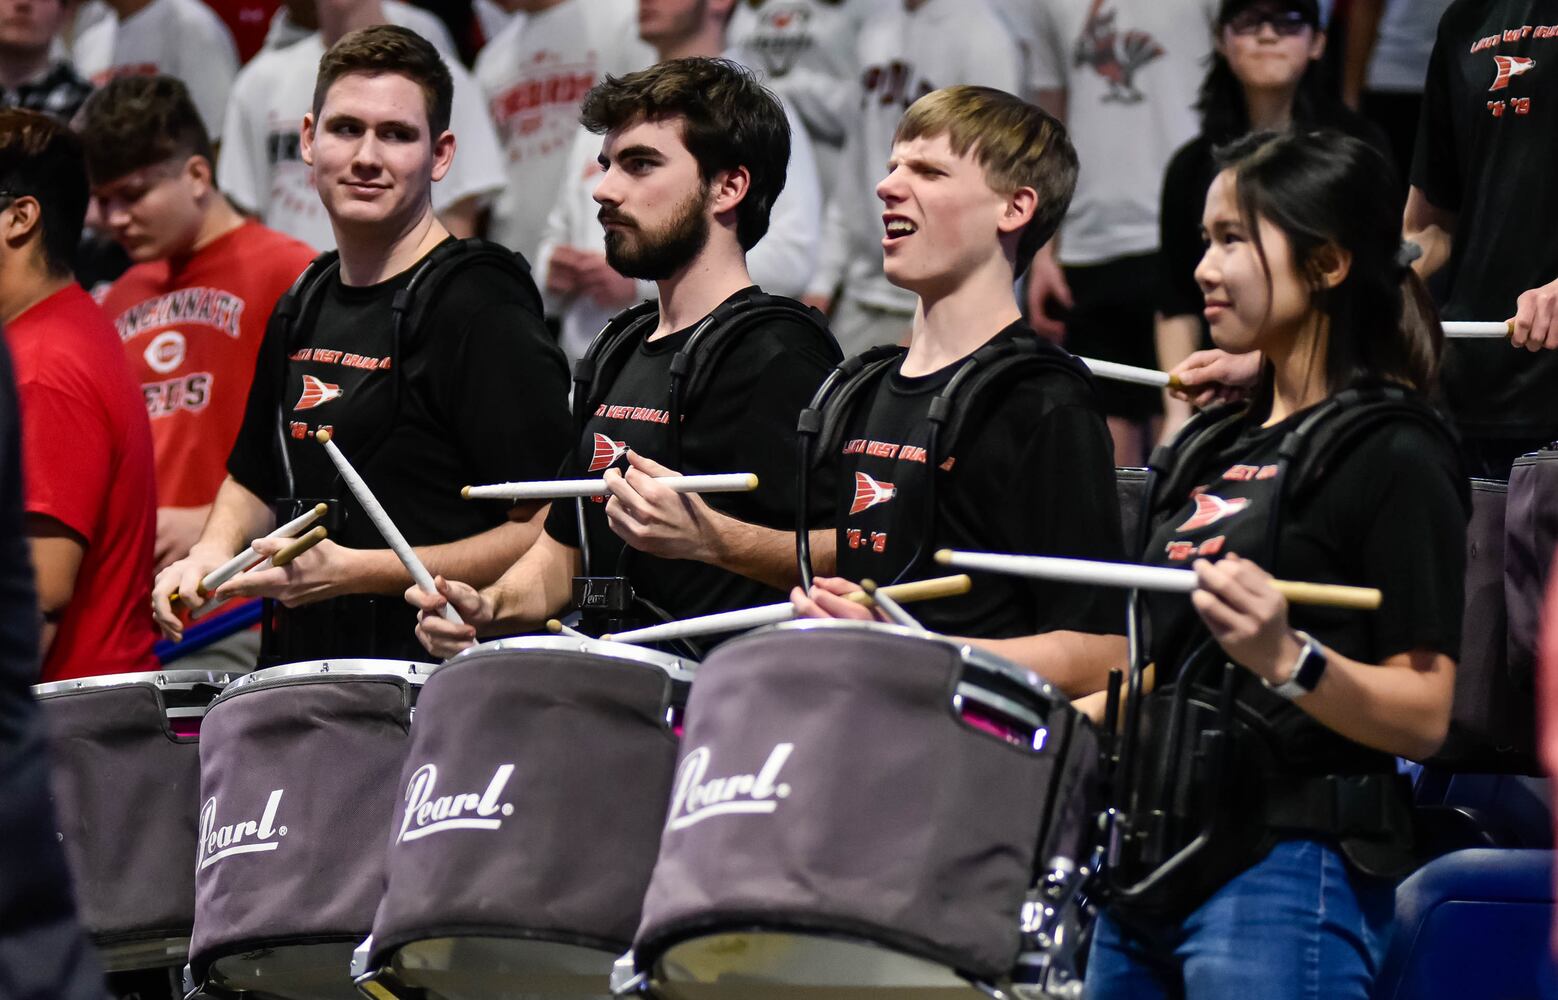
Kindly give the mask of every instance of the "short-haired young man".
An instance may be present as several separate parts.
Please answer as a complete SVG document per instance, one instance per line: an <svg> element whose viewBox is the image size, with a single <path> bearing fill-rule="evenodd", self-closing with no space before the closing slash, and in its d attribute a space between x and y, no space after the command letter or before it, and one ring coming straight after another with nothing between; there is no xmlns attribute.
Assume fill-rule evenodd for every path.
<svg viewBox="0 0 1558 1000"><path fill-rule="evenodd" d="M159 575L155 590L157 620L171 636L181 631L167 601L175 591L197 608L200 578L277 523L270 503L289 509L327 499L339 513L330 538L284 568L246 573L218 590L217 596L266 596L278 601L262 663L350 655L415 656L414 615L397 597L411 579L347 491L313 434L326 426L425 564L434 572L490 582L526 550L540 531L540 510L464 501L458 491L463 484L542 477L552 472L569 438L565 367L540 318L534 286L510 258L452 240L433 214L430 190L455 156L455 136L447 130L452 83L433 46L408 29L383 24L347 35L320 61L313 110L304 120L301 148L341 249L333 267L311 271L294 320L280 306L272 316L228 470L200 539L187 557ZM393 305L419 274L428 276L411 297L409 317L397 322ZM262 540L256 550L270 554L279 543Z"/></svg>
<svg viewBox="0 0 1558 1000"><path fill-rule="evenodd" d="M413 31L437 49L439 40L423 33L428 14L409 5L378 0L320 0L314 5L318 28L292 44L262 52L239 72L227 105L217 172L219 185L238 206L257 215L267 225L322 251L335 247L331 215L322 204L301 149L299 123L313 104L315 74L326 51L351 32L388 23ZM453 86L447 125L458 138L460 154L434 189L433 200L440 223L457 238L475 235L484 201L504 187L504 172L497 138L475 80L450 51L441 53Z"/></svg>
<svg viewBox="0 0 1558 1000"><path fill-rule="evenodd" d="M70 266L80 235L89 196L80 142L63 122L38 112L0 110L0 323L15 363L23 431L27 526L44 624L42 681L158 668L153 649L155 633L146 619L156 506L151 437L144 409L110 322L72 277Z"/></svg>
<svg viewBox="0 0 1558 1000"><path fill-rule="evenodd" d="M584 101L582 121L604 139L599 159L604 172L595 193L611 266L621 274L658 283L658 309L623 334L629 352L614 372L602 370L587 402L587 421L561 474L572 477L605 471L612 496L607 503L554 504L539 542L495 584L480 592L463 583L439 582L468 625L455 626L434 614L443 600L409 589L406 598L423 609L417 635L433 653L445 656L487 634L530 628L570 605L570 581L582 564L578 518L582 516L592 576L623 571L638 596L677 618L763 603L778 598L793 579L795 418L839 356L831 335L797 311L736 327L717 354L693 352L693 381L704 380L704 390L685 398L684 420L677 420L671 362L716 309L754 295L745 254L764 234L788 157L788 130L783 109L744 69L724 60L687 57L597 85ZM757 493L682 498L653 482L671 468L684 473L755 472L761 481ZM626 476L616 468L625 455Z"/></svg>
<svg viewBox="0 0 1558 1000"><path fill-rule="evenodd" d="M261 341L273 307L314 256L312 249L239 214L215 186L213 150L194 103L181 81L164 75L111 80L85 103L80 124L89 177L107 230L136 263L99 298L119 334L132 373L140 383L153 433L158 493L156 568L184 558L198 538L225 474L225 463L240 425ZM252 664L257 635L249 631L231 640L233 654Z"/></svg>
<svg viewBox="0 0 1558 1000"><path fill-rule="evenodd" d="M791 595L809 614L861 617L864 610L838 597L864 578L886 583L938 575L931 556L939 547L1119 560L1122 547L1110 439L1089 379L1079 363L1025 326L1013 290L1014 278L1063 217L1075 183L1078 160L1062 125L1033 105L991 88L959 86L933 92L911 105L897 128L887 175L875 189L882 203L884 269L889 281L919 296L907 352L885 364L846 414L832 453L838 471L836 579L820 579L809 597L798 590ZM984 575L968 595L924 604L914 612L932 630L964 637L1031 668L1073 695L1102 689L1109 668L1123 663L1123 603L1117 591ZM1028 357L974 394L953 396L966 417L943 437L931 437L931 402L969 362L995 372L991 348ZM977 366L961 385L977 383Z"/></svg>
<svg viewBox="0 0 1558 1000"><path fill-rule="evenodd" d="M18 107L50 114L69 122L91 91L91 86L66 61L55 56L54 45L70 7L70 0L0 0L0 107Z"/></svg>

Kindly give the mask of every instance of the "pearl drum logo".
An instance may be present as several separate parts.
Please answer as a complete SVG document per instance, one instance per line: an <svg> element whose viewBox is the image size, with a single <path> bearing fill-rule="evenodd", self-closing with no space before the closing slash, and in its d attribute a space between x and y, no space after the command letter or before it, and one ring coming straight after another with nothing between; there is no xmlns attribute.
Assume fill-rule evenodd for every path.
<svg viewBox="0 0 1558 1000"><path fill-rule="evenodd" d="M271 852L279 848L281 839L287 835L288 827L275 824L285 789L276 789L271 792L259 819L243 821L227 825L217 825L217 800L215 796L208 799L201 810L199 825L198 869L202 870L228 857L241 854Z"/></svg>
<svg viewBox="0 0 1558 1000"><path fill-rule="evenodd" d="M794 743L777 743L757 773L736 774L725 777L706 778L711 765L711 751L706 745L689 752L678 767L672 804L666 828L672 831L681 830L713 817L734 814L772 814L777 810L779 801L789 797L790 786L777 780L782 769L794 750Z"/></svg>
<svg viewBox="0 0 1558 1000"><path fill-rule="evenodd" d="M504 818L513 815L514 807L510 802L498 802L516 768L512 763L498 766L484 791L435 796L438 773L437 765L429 763L421 766L413 774L407 788L405 813L396 839L397 843L412 841L447 830L498 830Z"/></svg>

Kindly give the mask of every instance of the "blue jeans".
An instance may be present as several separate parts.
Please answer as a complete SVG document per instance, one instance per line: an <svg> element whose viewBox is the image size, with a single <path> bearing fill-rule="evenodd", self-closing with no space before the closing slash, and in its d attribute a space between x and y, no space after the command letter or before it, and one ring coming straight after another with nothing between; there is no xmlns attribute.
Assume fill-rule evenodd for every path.
<svg viewBox="0 0 1558 1000"><path fill-rule="evenodd" d="M1352 873L1333 847L1310 839L1279 842L1265 859L1233 878L1179 924L1138 929L1126 927L1104 912L1097 922L1085 985L1088 1000L1179 998L1194 1000L1367 1000L1387 943L1394 915L1394 884Z"/></svg>

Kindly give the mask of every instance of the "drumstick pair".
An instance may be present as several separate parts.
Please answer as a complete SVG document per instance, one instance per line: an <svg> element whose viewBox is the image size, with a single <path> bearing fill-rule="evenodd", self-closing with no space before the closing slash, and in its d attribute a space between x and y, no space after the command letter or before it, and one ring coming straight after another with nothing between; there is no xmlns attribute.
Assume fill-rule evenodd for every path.
<svg viewBox="0 0 1558 1000"><path fill-rule="evenodd" d="M284 567L327 537L327 530L323 525L315 527L294 539L273 555L247 568L246 572L256 572L270 568ZM190 613L190 620L196 621L208 616L237 598L221 598L201 606Z"/></svg>
<svg viewBox="0 0 1558 1000"><path fill-rule="evenodd" d="M258 552L250 545L201 579L197 585L197 594L203 598L208 596L222 585L240 573L256 568L262 559ZM263 537L268 539L293 538L320 518L328 511L328 504L319 503L305 513L278 527ZM293 554L292 558L321 541L321 537ZM170 596L170 603L181 601L181 597L177 592Z"/></svg>

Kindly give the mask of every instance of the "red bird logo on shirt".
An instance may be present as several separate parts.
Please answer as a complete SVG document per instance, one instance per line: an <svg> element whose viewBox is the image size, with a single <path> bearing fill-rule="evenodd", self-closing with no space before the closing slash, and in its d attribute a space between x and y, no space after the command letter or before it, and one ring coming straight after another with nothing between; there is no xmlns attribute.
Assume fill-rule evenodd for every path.
<svg viewBox="0 0 1558 1000"><path fill-rule="evenodd" d="M1190 531L1205 527L1244 510L1249 504L1248 498L1238 498L1227 500L1208 493L1200 493L1195 496L1196 512L1174 530L1181 532Z"/></svg>
<svg viewBox="0 0 1558 1000"><path fill-rule="evenodd" d="M855 497L849 512L852 516L875 506L890 501L896 496L897 490L893 484L881 482L858 470L855 474Z"/></svg>
<svg viewBox="0 0 1558 1000"><path fill-rule="evenodd" d="M592 472L606 470L624 456L627 450L627 444L622 441L616 441L603 434L593 433L593 454L588 470Z"/></svg>
<svg viewBox="0 0 1558 1000"><path fill-rule="evenodd" d="M1094 0L1088 17L1074 47L1073 62L1076 67L1089 66L1108 83L1109 89L1103 100L1131 104L1142 101L1145 95L1135 86L1134 79L1141 67L1163 56L1166 50L1148 33L1137 30L1119 30L1116 25L1117 11L1104 9L1105 0Z"/></svg>
<svg viewBox="0 0 1558 1000"><path fill-rule="evenodd" d="M1533 69L1535 65L1534 59L1528 57L1493 55L1497 70L1495 81L1489 88L1490 92L1504 89L1508 87L1512 78L1523 74Z"/></svg>
<svg viewBox="0 0 1558 1000"><path fill-rule="evenodd" d="M324 382L316 377L309 375L302 375L303 390L299 400L293 409L298 410L312 409L342 397L344 394L339 385Z"/></svg>

